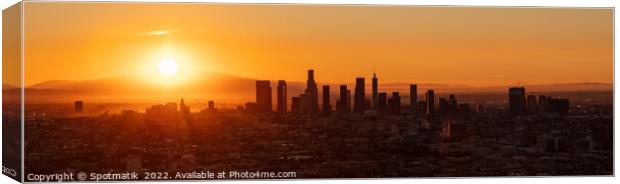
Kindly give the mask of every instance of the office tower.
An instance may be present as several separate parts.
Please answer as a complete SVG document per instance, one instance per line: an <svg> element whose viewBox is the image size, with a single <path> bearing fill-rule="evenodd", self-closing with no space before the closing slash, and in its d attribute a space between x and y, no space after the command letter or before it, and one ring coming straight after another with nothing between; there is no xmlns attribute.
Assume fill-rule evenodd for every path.
<svg viewBox="0 0 620 184"><path fill-rule="evenodd" d="M509 112L514 115L521 115L525 113L526 113L526 105L525 88L523 87L513 87L509 88Z"/></svg>
<svg viewBox="0 0 620 184"><path fill-rule="evenodd" d="M435 112L435 105L434 90L428 90L426 93L426 113L429 114L434 114Z"/></svg>
<svg viewBox="0 0 620 184"><path fill-rule="evenodd" d="M74 109L75 113L82 113L83 111L83 101L75 101L74 104Z"/></svg>
<svg viewBox="0 0 620 184"><path fill-rule="evenodd" d="M340 85L339 95L339 99L337 100L336 107L336 111L340 113L344 113L348 112L347 103L348 96L347 98L348 93L347 86L345 85Z"/></svg>
<svg viewBox="0 0 620 184"><path fill-rule="evenodd" d="M412 114L416 115L418 110L417 98L417 85L415 84L411 84L410 87L410 110Z"/></svg>
<svg viewBox="0 0 620 184"><path fill-rule="evenodd" d="M212 113L216 112L215 111L214 101L210 100L209 102L208 100L208 107L206 111L207 112Z"/></svg>
<svg viewBox="0 0 620 184"><path fill-rule="evenodd" d="M399 93L400 92L392 92L392 99L391 97L388 101L389 112L392 114L399 114L401 109L401 99Z"/></svg>
<svg viewBox="0 0 620 184"><path fill-rule="evenodd" d="M383 92L378 94L378 101L376 109L377 109L377 112L382 113L386 113L388 108L388 105L387 101L388 101L387 97L387 93Z"/></svg>
<svg viewBox="0 0 620 184"><path fill-rule="evenodd" d="M449 106L449 110L453 112L456 112L458 108L458 101L456 99L454 94L450 94L449 97L448 102Z"/></svg>
<svg viewBox="0 0 620 184"><path fill-rule="evenodd" d="M284 80L280 80L278 81L277 92L277 111L280 113L286 113L287 111L287 86L285 81Z"/></svg>
<svg viewBox="0 0 620 184"><path fill-rule="evenodd" d="M372 96L371 101L372 99L371 106L374 110L375 109L377 108L378 94L378 80L376 76L376 73L373 72L372 85Z"/></svg>
<svg viewBox="0 0 620 184"><path fill-rule="evenodd" d="M527 98L527 105L528 113L531 114L536 114L536 113L538 110L537 103L537 99L535 95L528 95Z"/></svg>
<svg viewBox="0 0 620 184"><path fill-rule="evenodd" d="M212 101L208 101L208 109L210 110L214 110L215 109L214 106L214 101L210 100Z"/></svg>
<svg viewBox="0 0 620 184"><path fill-rule="evenodd" d="M547 108L548 110L547 103L547 97L544 95L540 95L538 98L538 113L543 113L541 114L547 113Z"/></svg>
<svg viewBox="0 0 620 184"><path fill-rule="evenodd" d="M365 82L363 77L360 77L356 78L355 94L354 103L354 112L356 113L363 114L365 110Z"/></svg>
<svg viewBox="0 0 620 184"><path fill-rule="evenodd" d="M256 83L256 98L257 112L271 112L272 104L272 97L271 90L270 81L266 80L257 80Z"/></svg>
<svg viewBox="0 0 620 184"><path fill-rule="evenodd" d="M312 70L308 70L307 88L306 88L305 92L307 96L308 99L306 99L307 103L306 104L307 107L303 107L303 99L302 102L302 109L308 109L307 113L314 114L319 112L318 99L318 89L314 79L314 71Z"/></svg>
<svg viewBox="0 0 620 184"><path fill-rule="evenodd" d="M300 112L300 97L293 97L292 99L291 112L294 114L299 114Z"/></svg>
<svg viewBox="0 0 620 184"><path fill-rule="evenodd" d="M322 108L323 114L327 115L331 114L332 110L332 108L330 102L330 87L329 85L325 85L321 88L323 88L322 99Z"/></svg>

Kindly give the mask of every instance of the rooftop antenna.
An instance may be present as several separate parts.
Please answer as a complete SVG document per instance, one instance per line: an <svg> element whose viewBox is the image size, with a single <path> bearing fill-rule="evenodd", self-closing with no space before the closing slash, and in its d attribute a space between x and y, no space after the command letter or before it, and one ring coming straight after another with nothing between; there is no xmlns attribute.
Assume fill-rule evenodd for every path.
<svg viewBox="0 0 620 184"><path fill-rule="evenodd" d="M376 67L373 63L373 77L376 77L376 74L375 69Z"/></svg>

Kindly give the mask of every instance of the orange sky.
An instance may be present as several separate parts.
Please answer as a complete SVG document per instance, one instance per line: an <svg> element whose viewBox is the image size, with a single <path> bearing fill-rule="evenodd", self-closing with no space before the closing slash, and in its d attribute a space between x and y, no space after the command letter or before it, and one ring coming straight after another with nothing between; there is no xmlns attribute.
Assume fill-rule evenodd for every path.
<svg viewBox="0 0 620 184"><path fill-rule="evenodd" d="M585 82L613 82L613 9L607 9L450 7L275 5L96 3L61 3L25 2L25 85L30 85L51 79L80 80L126 75L150 75L162 57L173 57L178 60L180 72L192 76L211 71L251 78L297 81L305 81L307 69L314 68L318 82L353 82L356 76L370 77L374 65L382 82L448 83L480 86L491 85L558 83Z"/></svg>

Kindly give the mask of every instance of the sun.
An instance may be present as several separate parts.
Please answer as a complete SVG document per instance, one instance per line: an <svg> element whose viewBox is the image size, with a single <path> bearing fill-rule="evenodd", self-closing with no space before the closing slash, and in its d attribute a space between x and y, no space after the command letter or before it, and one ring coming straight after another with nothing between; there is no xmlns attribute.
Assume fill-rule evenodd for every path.
<svg viewBox="0 0 620 184"><path fill-rule="evenodd" d="M176 74L178 70L178 66L177 61L173 58L164 58L160 60L157 66L160 74L166 76L172 76Z"/></svg>

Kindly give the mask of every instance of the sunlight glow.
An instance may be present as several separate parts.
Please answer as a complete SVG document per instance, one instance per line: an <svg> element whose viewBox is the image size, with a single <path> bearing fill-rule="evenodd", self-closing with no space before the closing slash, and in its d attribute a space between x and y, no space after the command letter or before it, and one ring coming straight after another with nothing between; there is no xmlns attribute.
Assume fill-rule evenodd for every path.
<svg viewBox="0 0 620 184"><path fill-rule="evenodd" d="M164 58L163 60L162 58L157 66L160 74L163 75L167 76L171 76L176 74L178 69L178 65L176 60L172 58Z"/></svg>

